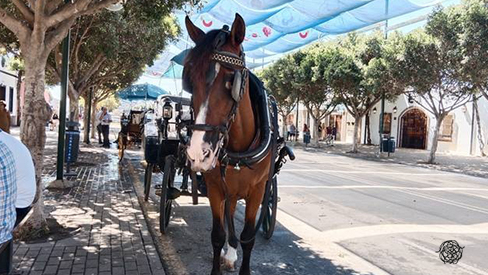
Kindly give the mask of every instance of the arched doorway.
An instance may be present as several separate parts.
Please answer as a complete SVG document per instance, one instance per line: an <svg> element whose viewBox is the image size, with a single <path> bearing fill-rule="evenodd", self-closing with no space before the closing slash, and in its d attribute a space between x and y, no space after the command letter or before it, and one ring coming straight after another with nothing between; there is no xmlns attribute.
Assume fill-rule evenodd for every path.
<svg viewBox="0 0 488 275"><path fill-rule="evenodd" d="M401 140L400 146L404 148L426 149L427 139L427 117L424 112L418 109L414 108L409 110L405 112L401 118Z"/></svg>

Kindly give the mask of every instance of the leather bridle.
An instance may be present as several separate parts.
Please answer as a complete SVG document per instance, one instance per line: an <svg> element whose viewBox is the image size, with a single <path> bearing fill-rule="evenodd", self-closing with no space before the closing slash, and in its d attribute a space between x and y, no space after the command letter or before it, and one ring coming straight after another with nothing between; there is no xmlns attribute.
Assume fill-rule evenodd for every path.
<svg viewBox="0 0 488 275"><path fill-rule="evenodd" d="M215 71L214 67L217 63L221 66L234 71L234 78L231 90L231 96L233 100L232 106L227 118L225 125L194 124L188 127L193 131L197 130L201 131L219 133L219 138L216 146L218 147L217 156L226 155L221 151L228 139L228 133L232 123L235 119L236 114L238 109L239 103L242 98L245 91L248 80L248 76L249 72L245 64L245 55L241 46L241 54L237 55L231 52L221 50L222 47L226 42L230 34L228 25L224 25L224 26L217 35L214 41L214 51L211 55L210 59L213 63L210 67L206 74L206 87L207 91L212 87L215 76ZM189 92L192 92L191 85L190 83L184 83L184 85ZM187 78L184 82L188 82Z"/></svg>

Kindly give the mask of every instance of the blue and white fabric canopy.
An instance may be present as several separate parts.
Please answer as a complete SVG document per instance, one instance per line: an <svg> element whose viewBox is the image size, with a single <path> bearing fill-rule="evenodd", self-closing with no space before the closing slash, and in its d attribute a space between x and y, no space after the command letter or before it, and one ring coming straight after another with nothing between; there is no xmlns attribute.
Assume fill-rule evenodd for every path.
<svg viewBox="0 0 488 275"><path fill-rule="evenodd" d="M231 25L237 12L243 17L246 23L246 35L244 44L247 60L247 67L252 68L266 64L276 57L322 39L329 39L338 35L372 26L388 19L406 17L403 21L409 20L408 15L418 11L416 16L424 16L432 11L433 6L440 4L454 4L460 0L207 0L202 8L198 10L194 9L190 12L190 17L194 24L206 32L213 29L220 29L224 24ZM182 38L172 47L172 54L176 55L183 50L191 48L193 44L188 37L184 21L186 15L185 11L177 11L176 16L182 29ZM170 66L168 60L165 66Z"/></svg>
<svg viewBox="0 0 488 275"><path fill-rule="evenodd" d="M116 95L121 99L126 100L132 101L137 100L154 100L158 98L158 96L165 94L169 94L168 92L154 85L149 84L138 84L132 85L124 89L117 91Z"/></svg>
<svg viewBox="0 0 488 275"><path fill-rule="evenodd" d="M261 58L287 52L315 41L323 37L350 32L379 22L384 20L406 14L442 2L442 0L299 0L209 0L205 6L198 12L190 16L193 22L204 31L208 31L212 29L221 28L224 24L231 25L235 17L235 13L239 13L244 19L247 26L244 47L247 57L254 58ZM185 14L181 13L177 16L182 27L184 24ZM186 30L183 26L183 34Z"/></svg>

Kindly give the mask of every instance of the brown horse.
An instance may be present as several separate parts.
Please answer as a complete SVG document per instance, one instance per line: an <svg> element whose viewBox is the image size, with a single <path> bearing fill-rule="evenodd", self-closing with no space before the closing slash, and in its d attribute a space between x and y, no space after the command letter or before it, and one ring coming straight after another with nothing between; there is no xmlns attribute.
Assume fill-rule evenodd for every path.
<svg viewBox="0 0 488 275"><path fill-rule="evenodd" d="M232 270L237 259L237 245L239 241L236 237L233 227L233 218L238 199L244 199L246 203L245 216L245 225L240 237L243 254L243 258L239 274L250 274L250 257L254 243L256 216L262 201L271 166L272 150L268 150L259 161L247 166L230 165L225 161L222 152L246 152L253 148L255 139L259 132L249 92L249 78L244 63L244 55L241 45L245 36L245 21L237 14L230 30L226 26L221 30L215 30L205 33L186 18L186 25L189 35L196 45L189 53L185 61L184 76L184 84L186 90L190 90L192 94L192 102L196 119L190 143L187 149L187 155L193 171L202 172L206 183L213 217L213 226L211 237L213 248L213 265L212 274L221 274L221 252L223 256L224 268ZM227 222L229 236L226 254L223 249L226 237L225 222Z"/></svg>

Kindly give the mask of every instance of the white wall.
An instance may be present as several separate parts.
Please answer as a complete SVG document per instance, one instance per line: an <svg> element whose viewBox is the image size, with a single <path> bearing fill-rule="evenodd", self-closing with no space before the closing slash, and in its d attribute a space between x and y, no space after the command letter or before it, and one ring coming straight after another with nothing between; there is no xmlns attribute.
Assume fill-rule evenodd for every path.
<svg viewBox="0 0 488 275"><path fill-rule="evenodd" d="M9 71L7 67L7 62L5 62L5 66L2 66L2 62L0 62L0 85L6 88L6 97L5 102L7 103L7 107L11 114L12 121L15 125L17 114L17 81L16 72ZM14 106L9 106L10 102L10 88L13 88L14 94L13 92L12 104ZM0 61L2 57L0 55Z"/></svg>
<svg viewBox="0 0 488 275"><path fill-rule="evenodd" d="M451 113L454 117L454 124L452 141L439 141L438 152L466 155L470 154L472 143L471 137L472 127L472 114L473 112L472 103L468 103L465 107L458 108ZM399 141L401 117L407 109L414 107L421 109L427 115L427 126L428 130L427 137L427 149L431 148L432 141L436 120L434 116L426 110L414 103L409 103L406 95L400 95L395 102L385 102L385 113L392 113L392 124L391 135L397 140L397 146L399 146ZM379 143L379 121L381 109L381 102L374 107L378 110L375 115L371 110L370 120L371 126L370 125L372 143L378 145ZM488 143L488 100L481 98L478 103L480 111L481 121L485 142ZM479 144L475 135L473 139L473 143L475 147L475 154L479 156ZM363 117L363 127L361 141L364 141L365 127L365 120ZM393 114L393 108L397 106L397 112Z"/></svg>

